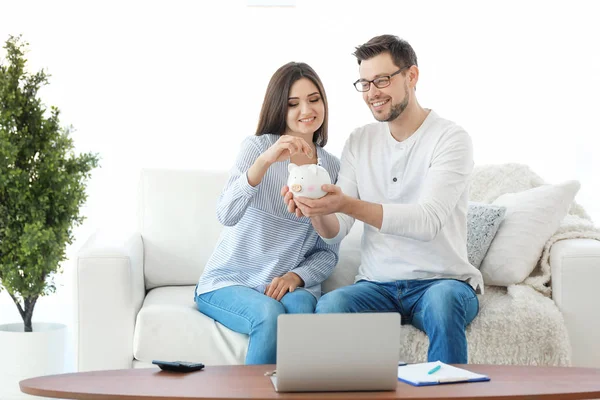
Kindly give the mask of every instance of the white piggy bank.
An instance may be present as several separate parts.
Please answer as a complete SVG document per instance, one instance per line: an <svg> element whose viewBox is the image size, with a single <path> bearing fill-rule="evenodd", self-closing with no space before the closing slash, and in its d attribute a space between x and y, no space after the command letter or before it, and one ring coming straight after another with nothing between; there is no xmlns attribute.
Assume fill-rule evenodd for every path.
<svg viewBox="0 0 600 400"><path fill-rule="evenodd" d="M327 194L320 188L324 184L331 184L331 180L328 172L323 167L313 164L309 164L300 166L290 163L288 167L289 176L287 182L289 189L293 196L313 198L320 198Z"/></svg>

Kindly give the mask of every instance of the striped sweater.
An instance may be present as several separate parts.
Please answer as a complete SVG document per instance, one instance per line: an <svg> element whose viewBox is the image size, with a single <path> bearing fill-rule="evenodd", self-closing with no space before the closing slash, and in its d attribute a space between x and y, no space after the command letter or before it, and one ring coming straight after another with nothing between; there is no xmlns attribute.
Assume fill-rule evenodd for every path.
<svg viewBox="0 0 600 400"><path fill-rule="evenodd" d="M253 188L248 182L247 171L259 156L279 139L279 135L268 134L260 136L250 136L244 140L228 181L218 200L217 209L217 218L225 227L211 256L199 280L196 291L198 295L228 286L241 285L255 289L262 293L273 278L281 276L292 270L305 282L304 287L318 299L321 294L321 284L332 272L338 261L339 244L326 244L315 231L307 217L297 217L289 212L280 194L281 189L287 182L289 161L275 163L269 168L260 184ZM336 182L340 166L339 160L317 145L317 154L322 166L329 172L332 182Z"/></svg>

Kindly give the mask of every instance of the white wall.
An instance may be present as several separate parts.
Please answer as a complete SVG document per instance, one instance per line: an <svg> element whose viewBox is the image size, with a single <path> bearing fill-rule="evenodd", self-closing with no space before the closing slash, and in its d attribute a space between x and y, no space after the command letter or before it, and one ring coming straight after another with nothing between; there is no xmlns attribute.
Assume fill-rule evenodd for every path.
<svg viewBox="0 0 600 400"><path fill-rule="evenodd" d="M600 3L579 1L440 1L343 1L298 0L295 8L250 8L245 1L28 1L0 0L0 39L3 43L10 34L22 33L31 44L29 58L32 69L46 68L51 75L51 85L41 92L48 105L56 105L62 110L62 122L78 129L74 136L78 150L100 152L102 168L96 171L89 185L85 224L76 230L76 242L67 251L71 259L92 231L120 223L126 230L134 227L135 184L141 167L225 169L231 165L243 136L253 134L267 81L277 68L288 61L305 61L314 67L324 81L330 104L330 150L339 155L346 138L353 128L373 120L352 84L357 77L357 64L351 54L356 46L379 34L392 33L407 39L418 53L421 75L417 93L421 104L464 126L474 139L476 163L525 162L550 183L575 178L583 183L577 199L598 222L600 218L600 185L595 175L600 171L600 128L596 114L600 104L600 53L598 49ZM33 320L70 320L70 274L73 264L67 261L57 297L41 300ZM5 293L0 296L0 323L20 318Z"/></svg>

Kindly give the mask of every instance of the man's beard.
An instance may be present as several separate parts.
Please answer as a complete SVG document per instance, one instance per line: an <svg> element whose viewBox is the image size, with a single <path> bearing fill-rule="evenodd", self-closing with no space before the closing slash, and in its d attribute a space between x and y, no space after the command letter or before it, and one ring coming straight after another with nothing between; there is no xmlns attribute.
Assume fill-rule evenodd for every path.
<svg viewBox="0 0 600 400"><path fill-rule="evenodd" d="M393 105L391 107L390 113L387 118L379 118L374 113L374 116L378 121L383 122L390 122L394 120L400 116L404 112L408 105L409 99L409 95L408 86L406 81L404 86L405 92L405 97L403 101L399 104Z"/></svg>

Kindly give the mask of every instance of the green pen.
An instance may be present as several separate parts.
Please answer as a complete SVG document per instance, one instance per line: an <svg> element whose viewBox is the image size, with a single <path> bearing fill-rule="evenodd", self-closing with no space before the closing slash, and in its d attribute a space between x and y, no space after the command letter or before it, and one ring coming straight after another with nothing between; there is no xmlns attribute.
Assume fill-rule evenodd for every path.
<svg viewBox="0 0 600 400"><path fill-rule="evenodd" d="M441 367L441 365L437 365L437 366L431 369L428 373L428 374L432 374L439 370Z"/></svg>

